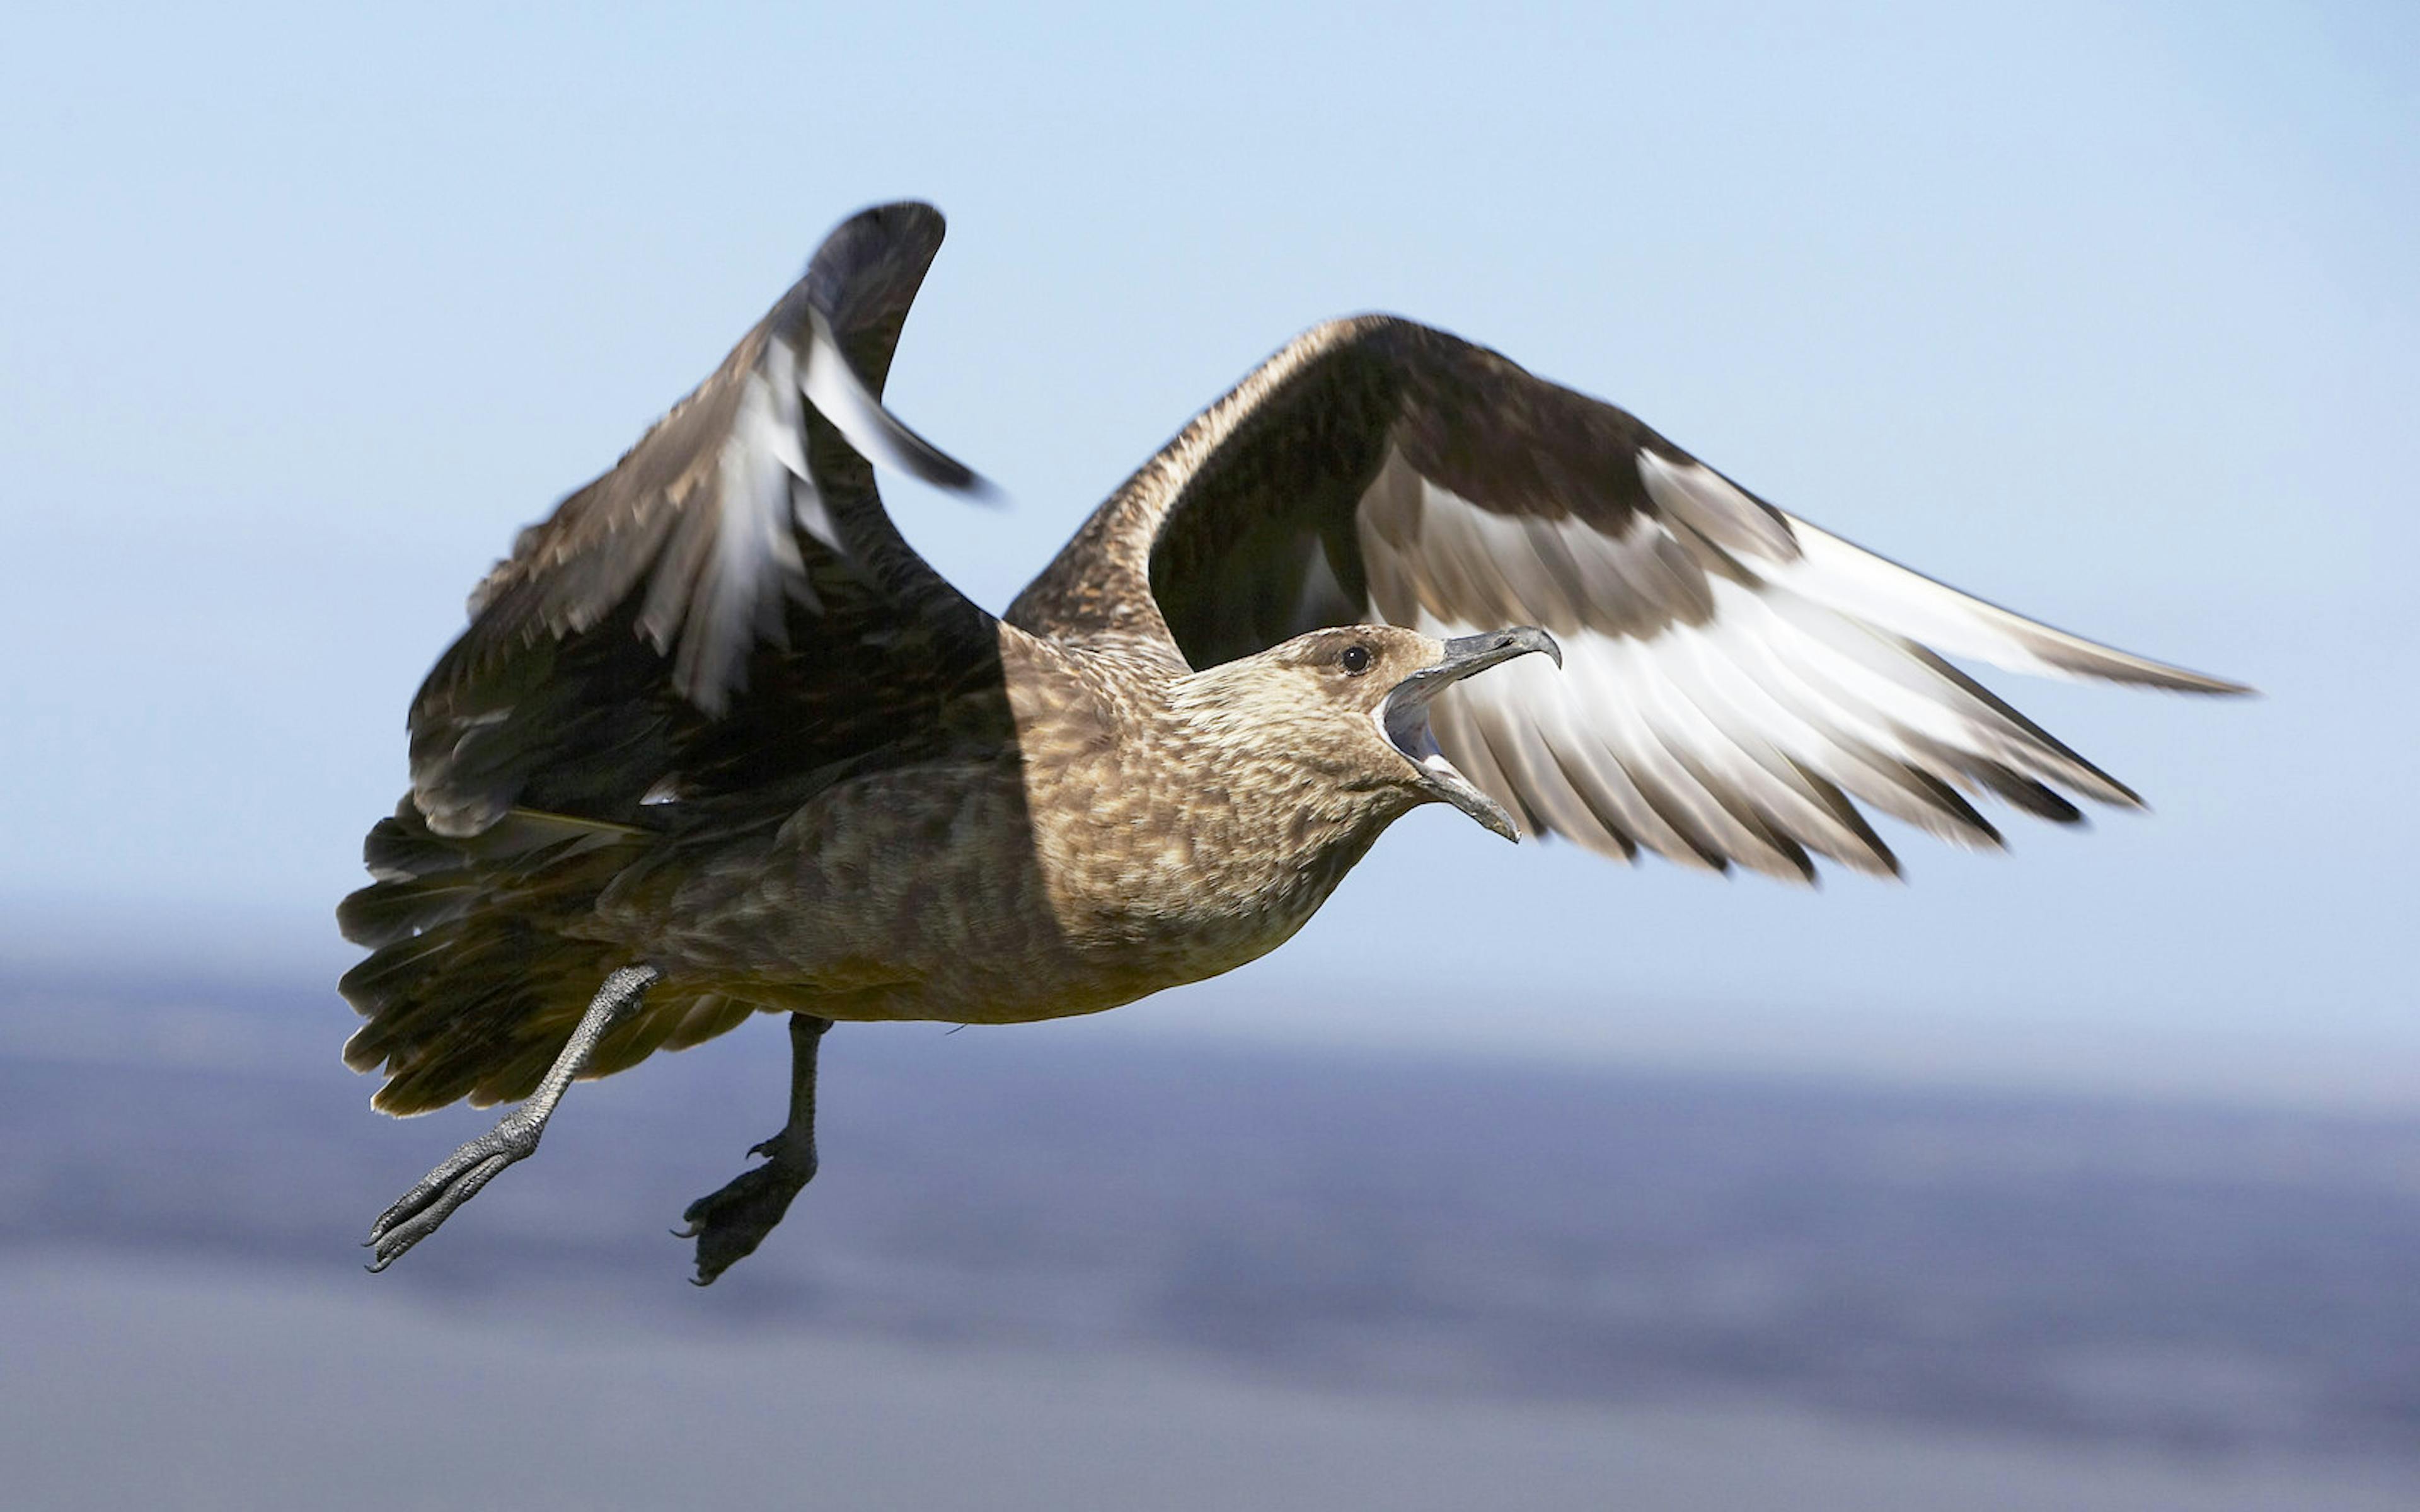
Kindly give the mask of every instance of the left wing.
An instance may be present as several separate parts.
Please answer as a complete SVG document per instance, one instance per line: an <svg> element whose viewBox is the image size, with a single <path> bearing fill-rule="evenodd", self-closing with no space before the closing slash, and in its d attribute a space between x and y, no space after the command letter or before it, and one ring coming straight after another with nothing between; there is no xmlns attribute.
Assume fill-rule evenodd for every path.
<svg viewBox="0 0 2420 1512"><path fill-rule="evenodd" d="M829 236L803 276L709 376L607 471L527 530L471 596L471 623L427 675L411 708L412 798L439 835L476 836L520 807L626 823L653 796L753 786L783 767L806 769L880 746L937 737L943 694L993 658L993 623L909 548L882 508L869 458L964 491L983 485L885 412L877 399L908 309L944 235L940 214L908 201L861 211Z"/></svg>
<svg viewBox="0 0 2420 1512"><path fill-rule="evenodd" d="M2137 657L2023 618L1870 554L1758 499L1619 409L1535 378L1498 354L1410 321L1369 316L1318 327L1281 350L1202 414L1111 497L1008 612L1011 624L1067 637L1167 634L1196 667L1248 654L1321 625L1377 620L1444 637L1536 624L1559 637L1566 667L1529 657L1454 687L1435 705L1434 729L1446 756L1525 825L1624 857L1645 850L1717 871L1734 862L1790 880L1813 880L1817 855L1869 872L1896 873L1899 862L1859 810L1859 802L1961 844L2002 842L1971 798L1988 794L2057 823L2081 818L2062 791L2121 806L2140 799L1944 659L1962 656L2024 671L2212 693L2244 692L2239 685Z"/></svg>

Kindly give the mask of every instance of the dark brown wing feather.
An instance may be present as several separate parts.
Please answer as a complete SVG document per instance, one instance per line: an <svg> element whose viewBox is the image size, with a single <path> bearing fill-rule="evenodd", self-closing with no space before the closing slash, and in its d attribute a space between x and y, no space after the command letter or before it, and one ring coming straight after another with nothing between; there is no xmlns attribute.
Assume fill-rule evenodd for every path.
<svg viewBox="0 0 2420 1512"><path fill-rule="evenodd" d="M820 249L807 274L710 376L607 472L529 530L472 596L473 623L436 664L413 702L411 719L414 798L438 834L475 834L517 806L627 821L651 793L730 791L895 743L908 755L938 727L940 695L993 655L990 621L913 553L882 511L871 467L828 418L799 397L798 376L814 356L818 320L869 392L878 393L908 309L943 233L939 212L912 203L866 211L845 224ZM972 477L944 459L919 471L961 486Z"/></svg>

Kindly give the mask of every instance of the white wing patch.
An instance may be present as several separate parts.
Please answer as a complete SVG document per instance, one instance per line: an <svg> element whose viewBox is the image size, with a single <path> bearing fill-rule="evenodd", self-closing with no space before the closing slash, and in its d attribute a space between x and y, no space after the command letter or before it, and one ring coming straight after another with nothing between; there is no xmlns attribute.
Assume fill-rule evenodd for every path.
<svg viewBox="0 0 2420 1512"><path fill-rule="evenodd" d="M1858 801L1961 845L2001 843L1969 797L1991 794L2055 821L2080 817L2055 786L2121 806L2136 796L1943 660L1934 649L2019 670L2219 692L2234 686L2096 645L1960 594L1761 503L1700 465L1642 451L1637 466L1652 510L1636 510L1608 532L1572 513L1556 518L1483 508L1418 475L1396 453L1360 504L1360 536L1377 617L1443 638L1537 623L1561 640L1564 669L1528 657L1455 686L1435 705L1434 729L1448 758L1532 830L1551 830L1608 855L1653 852L1687 865L1720 869L1732 862L1788 880L1813 880L1815 856L1876 874L1896 874L1898 860L1855 808Z"/></svg>
<svg viewBox="0 0 2420 1512"><path fill-rule="evenodd" d="M2230 693L2248 691L2242 686L2136 656L2051 627L1962 593L1840 539L1795 517L1785 517L1803 551L1797 561L1771 574L1775 580L1817 602L1864 618L1949 655L1967 656L2012 671L2062 678L2091 677L2193 691Z"/></svg>

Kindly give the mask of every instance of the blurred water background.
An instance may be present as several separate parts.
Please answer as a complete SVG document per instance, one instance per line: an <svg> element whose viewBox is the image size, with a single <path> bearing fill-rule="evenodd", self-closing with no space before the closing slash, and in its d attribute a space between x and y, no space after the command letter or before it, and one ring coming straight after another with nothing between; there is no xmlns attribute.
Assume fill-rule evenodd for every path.
<svg viewBox="0 0 2420 1512"><path fill-rule="evenodd" d="M2397 800L2420 728L2420 14L2402 5L1420 6L491 8L61 8L13 17L0 57L0 1505L647 1506L721 1501L902 1507L2385 1508L2420 1503L2420 1020L2408 981L2416 814ZM890 487L904 531L978 600L998 608L1124 471L1267 350L1319 317L1374 306L1435 320L1641 415L1755 489L1851 538L2061 625L2262 686L2247 706L1995 679L2011 699L2153 800L2082 837L2011 826L2014 857L1959 856L1907 838L1910 887L1728 884L1494 840L1441 810L1405 820L1296 942L1235 976L1087 1022L1005 1029L844 1028L827 1051L825 1170L764 1252L702 1292L667 1228L779 1121L785 1047L771 1023L572 1094L543 1149L386 1276L354 1270L367 1218L486 1116L381 1120L334 1053L349 1027L330 913L403 780L401 709L491 557L707 370L851 208L910 193L938 200L954 229L903 341L889 396L907 419L1007 486L1002 512Z"/></svg>
<svg viewBox="0 0 2420 1512"><path fill-rule="evenodd" d="M822 1173L765 1248L707 1290L684 1286L689 1248L667 1231L781 1117L783 1037L772 1020L632 1076L580 1087L542 1150L384 1276L364 1275L353 1242L376 1207L488 1117L461 1109L405 1123L371 1119L310 1032L330 1006L316 988L10 981L0 1044L0 1298L10 1364L0 1375L0 1455L16 1505L641 1506L797 1499L861 1506L2400 1507L2420 1493L2419 1119L1400 1056L1286 1051L1063 1026L1022 1031L843 1026L826 1051Z"/></svg>

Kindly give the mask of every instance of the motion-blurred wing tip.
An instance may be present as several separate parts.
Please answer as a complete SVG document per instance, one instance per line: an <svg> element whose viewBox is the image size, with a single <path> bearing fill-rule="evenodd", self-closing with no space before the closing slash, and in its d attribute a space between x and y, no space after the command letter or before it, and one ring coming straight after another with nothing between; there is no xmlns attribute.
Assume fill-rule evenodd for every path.
<svg viewBox="0 0 2420 1512"><path fill-rule="evenodd" d="M2265 697L2262 690L2252 685L2200 673L2183 672L2182 676L2189 680L2179 690L2216 696L2256 698Z"/></svg>
<svg viewBox="0 0 2420 1512"><path fill-rule="evenodd" d="M810 309L810 350L795 379L802 395L867 460L905 472L928 484L988 502L999 491L983 476L932 444L889 410L873 393L841 349L822 311Z"/></svg>
<svg viewBox="0 0 2420 1512"><path fill-rule="evenodd" d="M2219 697L2260 697L2259 690L2250 685L2113 651L2103 659L2080 659L2069 663L2066 669L2077 674L2172 692Z"/></svg>
<svg viewBox="0 0 2420 1512"><path fill-rule="evenodd" d="M885 448L877 442L869 455L872 459L904 471L933 486L959 494L972 502L997 507L1006 503L1006 494L989 479L923 440L901 424L895 434L882 438L895 444Z"/></svg>

